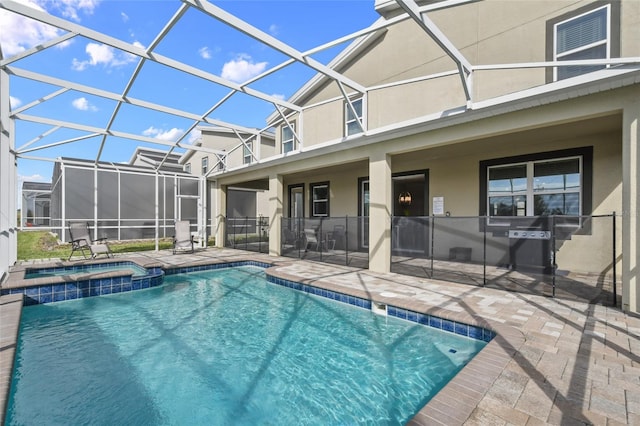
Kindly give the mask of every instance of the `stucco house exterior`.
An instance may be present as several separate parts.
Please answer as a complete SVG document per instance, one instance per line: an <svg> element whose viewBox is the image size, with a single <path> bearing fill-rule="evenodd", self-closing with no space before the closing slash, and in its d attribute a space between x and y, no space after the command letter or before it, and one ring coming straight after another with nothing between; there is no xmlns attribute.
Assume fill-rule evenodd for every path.
<svg viewBox="0 0 640 426"><path fill-rule="evenodd" d="M239 168L249 167L261 157L270 157L276 154L275 136L272 132L256 129L252 132L239 132L228 128L213 126L199 126L200 137L194 144L198 146L206 147L208 151L187 150L179 159L184 171L203 178L206 183L206 211L211 213L206 218L207 235L215 235L218 228L218 223L217 217L221 214L217 204L215 196L216 182L208 178L213 174L224 172L229 167ZM240 184L236 186L227 188L227 200L223 216L239 218L237 232L242 233L249 230L255 234L256 222L268 215L267 185L253 184L248 185Z"/></svg>
<svg viewBox="0 0 640 426"><path fill-rule="evenodd" d="M276 129L273 149L254 150L250 165L230 158L222 169L211 168L207 174L216 208L210 210L220 247L225 244L225 223L230 191L234 188L267 189L270 254L281 255L287 219L296 216L324 220L346 217L360 218L350 232L356 248L368 254L368 269L389 272L404 218L466 218L492 242L489 249L469 251L466 261L498 263L505 250L513 255L513 240L541 239L542 253L541 268L561 263L566 270L593 272L620 280L623 310L638 312L638 214L640 183L637 146L640 133L640 3L636 1L539 1L509 2L426 2L421 10L412 2L376 1L381 21L395 23L357 38L330 66L345 77L339 81L319 73L290 98L301 110L278 110L267 119L267 128ZM424 233L413 244L428 257L433 251L427 240L434 233L428 220L421 228L406 228L409 236ZM541 223L553 219L553 238ZM469 235L463 232L453 246L463 246ZM530 238L523 231L538 231L542 237ZM455 240L455 226L451 226L446 239ZM191 156L192 167L201 168L200 159ZM402 202L407 192L411 203ZM504 261L508 269L516 262Z"/></svg>

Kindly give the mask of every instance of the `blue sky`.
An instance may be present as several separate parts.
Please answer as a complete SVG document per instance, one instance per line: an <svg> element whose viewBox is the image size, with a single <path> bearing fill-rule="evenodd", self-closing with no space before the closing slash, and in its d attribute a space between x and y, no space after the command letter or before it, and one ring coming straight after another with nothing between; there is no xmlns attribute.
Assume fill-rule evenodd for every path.
<svg viewBox="0 0 640 426"><path fill-rule="evenodd" d="M276 1L229 0L212 3L300 51L304 51L371 25L379 16L374 10L374 0L298 0ZM286 60L286 56L196 10L191 7L154 52L236 82L242 82ZM17 0L33 7L129 43L145 47L151 43L182 4L176 0ZM12 67L47 75L120 94L140 59L84 37L74 37L69 41L13 63ZM202 115L230 90L151 62L147 62L128 96ZM115 101L71 90L23 113L98 127L106 126L116 106ZM172 142L194 123L176 116L147 111L125 104L112 129ZM64 32L0 9L0 43L5 59L59 35ZM242 94L237 94L208 117L249 127L263 127L267 116L273 111L272 106ZM287 99L315 73L299 63L248 86L266 94ZM10 82L12 108L18 108L56 91L58 87L12 76ZM28 153L33 156L52 158L60 156L95 159L102 139L94 138ZM105 146L101 161L128 162L137 145L165 149L159 145L112 138ZM50 181L53 163L20 159L18 164L19 180ZM16 148L50 130L52 126L17 120L16 125ZM88 133L69 129L60 129L29 146L35 147L82 136ZM344 48L345 44L313 56L317 60L326 64ZM186 139L194 140L198 134L189 134Z"/></svg>

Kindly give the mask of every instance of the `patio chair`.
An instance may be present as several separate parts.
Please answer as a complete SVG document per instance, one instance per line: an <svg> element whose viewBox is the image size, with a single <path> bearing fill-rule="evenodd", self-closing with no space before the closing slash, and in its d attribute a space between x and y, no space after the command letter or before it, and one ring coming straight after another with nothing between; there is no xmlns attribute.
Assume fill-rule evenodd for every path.
<svg viewBox="0 0 640 426"><path fill-rule="evenodd" d="M107 242L107 238L105 237L93 240L90 233L88 223L84 222L71 222L69 225L69 232L71 240L71 246L72 250L68 259L69 261L76 251L80 251L85 259L87 258L87 252L91 255L90 258L94 258L101 254L111 257L114 257Z"/></svg>
<svg viewBox="0 0 640 426"><path fill-rule="evenodd" d="M190 221L175 221L175 231L173 243L173 255L178 251L188 251L192 253L194 252L194 243L193 236L190 231Z"/></svg>
<svg viewBox="0 0 640 426"><path fill-rule="evenodd" d="M308 250L310 245L315 245L316 250L318 251L322 248L321 247L316 235L316 231L313 229L304 229L305 245L305 251L307 251Z"/></svg>

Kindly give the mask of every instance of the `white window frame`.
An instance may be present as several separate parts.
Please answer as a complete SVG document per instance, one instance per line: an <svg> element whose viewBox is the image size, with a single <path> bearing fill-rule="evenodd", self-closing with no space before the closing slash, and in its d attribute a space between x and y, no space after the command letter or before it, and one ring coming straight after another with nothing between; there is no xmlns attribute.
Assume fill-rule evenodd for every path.
<svg viewBox="0 0 640 426"><path fill-rule="evenodd" d="M222 171L225 170L226 166L226 158L227 158L226 154L222 154L218 155L218 153L216 156L218 161L217 163L217 167L218 171Z"/></svg>
<svg viewBox="0 0 640 426"><path fill-rule="evenodd" d="M589 11L557 23L554 25L553 42L553 61L562 61L562 58L586 50L599 46L606 45L606 55L604 59L610 59L611 51L611 6L608 4ZM605 39L569 50L558 54L558 29L560 26L588 15L600 12L600 11L606 8L606 35ZM558 67L554 67L553 72L553 80L558 82Z"/></svg>
<svg viewBox="0 0 640 426"><path fill-rule="evenodd" d="M245 142L243 145L243 164L251 164L253 161L253 157L252 153L253 149L253 141L248 141L250 142Z"/></svg>
<svg viewBox="0 0 640 426"><path fill-rule="evenodd" d="M206 175L208 170L208 156L203 156L201 162L202 166L201 167L202 171L202 175Z"/></svg>
<svg viewBox="0 0 640 426"><path fill-rule="evenodd" d="M282 128L281 133L281 139L282 153L285 154L289 152L295 151L296 146L295 145L295 123L291 123L290 126L285 124ZM285 139L285 131L290 129L291 134L290 138ZM291 149L286 150L285 146L289 144L291 145Z"/></svg>
<svg viewBox="0 0 640 426"><path fill-rule="evenodd" d="M351 99L351 103L356 110L356 105L354 104L360 103L360 116L349 118L352 113L351 109L346 101L344 104L344 121L345 125L344 130L344 135L347 136L363 133L364 123L363 119L364 113L364 98L362 97ZM350 132L350 124L354 124L355 123L357 127L357 131L353 132Z"/></svg>
<svg viewBox="0 0 640 426"><path fill-rule="evenodd" d="M509 225L498 218L507 216L490 215L491 209L490 198L500 196L525 196L526 204L524 215L521 217L534 217L535 202L534 201L536 195L578 193L579 197L579 210L578 215L582 216L583 212L584 188L584 175L583 156L574 156L535 160L524 162L500 164L487 167L487 181L486 212L490 225ZM535 176L534 173L535 164L542 163L557 162L576 159L579 161L579 168L580 182L577 190L572 188L542 190L535 190L534 185ZM521 165L526 165L526 189L507 193L505 192L490 192L490 174L491 169L497 169L518 166Z"/></svg>

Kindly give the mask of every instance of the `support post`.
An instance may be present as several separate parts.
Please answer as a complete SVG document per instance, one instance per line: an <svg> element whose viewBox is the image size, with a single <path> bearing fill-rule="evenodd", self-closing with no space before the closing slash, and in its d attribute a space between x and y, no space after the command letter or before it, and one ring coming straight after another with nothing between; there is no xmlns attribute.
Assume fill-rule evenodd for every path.
<svg viewBox="0 0 640 426"><path fill-rule="evenodd" d="M369 252L369 270L385 273L390 272L392 251L391 246L392 179L391 157L384 151L375 151L370 154L369 162L370 194Z"/></svg>
<svg viewBox="0 0 640 426"><path fill-rule="evenodd" d="M623 172L622 199L623 206L622 225L624 231L622 235L622 278L623 282L622 303L622 310L640 314L640 266L638 260L640 253L640 149L640 101L637 96L623 108L622 139L622 168Z"/></svg>
<svg viewBox="0 0 640 426"><path fill-rule="evenodd" d="M217 208L216 224L215 243L216 248L224 248L225 244L226 226L226 206L227 190L226 186L218 184L214 191Z"/></svg>
<svg viewBox="0 0 640 426"><path fill-rule="evenodd" d="M282 224L283 210L284 201L283 203L284 192L283 176L278 174L273 174L269 176L268 202L269 210L269 255L274 256L279 256L281 252Z"/></svg>
<svg viewBox="0 0 640 426"><path fill-rule="evenodd" d="M17 226L16 183L17 171L15 149L15 128L14 121L10 114L9 76L5 68L0 68L0 281L8 271L9 267L17 261Z"/></svg>

